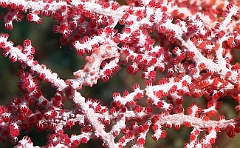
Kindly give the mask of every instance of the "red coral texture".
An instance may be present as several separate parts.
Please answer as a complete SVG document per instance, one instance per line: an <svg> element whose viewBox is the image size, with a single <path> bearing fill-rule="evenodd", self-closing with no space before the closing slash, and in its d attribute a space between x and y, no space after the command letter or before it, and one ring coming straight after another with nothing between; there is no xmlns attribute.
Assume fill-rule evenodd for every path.
<svg viewBox="0 0 240 148"><path fill-rule="evenodd" d="M69 45L79 57L84 57L85 65L72 74L75 78L61 79L57 73L35 59L35 49L29 39L24 40L23 45L16 45L8 39L9 35L5 33L0 34L0 47L3 56L8 57L11 62L17 62L20 66L18 75L19 81L18 85L22 92L22 96L13 98L9 105L0 105L0 137L2 141L10 140L16 143L15 147L37 147L28 135L20 138L21 131L28 131L35 128L39 131L50 131L45 147L77 147L94 139L102 140L102 147L113 148L131 147L136 148L146 147L147 136L151 136L154 141L168 137L166 128L173 128L177 130L184 126L190 129L189 138L182 147L190 148L199 147L208 148L213 146L220 132L232 137L240 131L240 117L225 119L224 114L219 112L223 103L220 99L227 96L236 102L234 110L238 113L240 109L240 66L233 52L240 48L240 31L239 4L237 0L228 1L224 0L130 0L120 4L116 1L106 0L0 0L0 7L6 10L0 18L4 23L7 30L14 30L13 21L20 22L24 19L39 24L43 22L42 17L52 18L57 22L53 27L53 32L61 34L60 41L62 46ZM135 76L141 73L144 85L133 84L132 89L121 92L113 92L111 106L104 106L99 100L86 98L80 91L85 87L92 87L100 81L107 83L121 69L125 69L126 74ZM56 89L55 96L50 99L42 93L40 82L48 82ZM66 129L71 129L74 125L80 125L80 134L66 134ZM73 106L67 109L62 106L66 100L72 100ZM204 100L204 105L198 104L197 100ZM191 104L183 104L187 100L193 100Z"/></svg>

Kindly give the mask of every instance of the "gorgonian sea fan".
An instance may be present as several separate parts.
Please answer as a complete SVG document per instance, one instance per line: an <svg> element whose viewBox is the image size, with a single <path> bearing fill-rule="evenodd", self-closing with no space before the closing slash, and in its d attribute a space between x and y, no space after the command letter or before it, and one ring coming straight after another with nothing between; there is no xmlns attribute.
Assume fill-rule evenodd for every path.
<svg viewBox="0 0 240 148"><path fill-rule="evenodd" d="M130 146L134 148L149 147L147 135L151 135L153 140L157 141L161 138L167 138L167 128L174 127L177 131L183 126L192 129L187 142L181 146L188 147L212 147L218 137L218 133L225 132L230 138L240 131L238 112L240 108L239 104L240 98L239 91L240 65L235 54L240 45L239 36L239 1L210 0L206 1L196 0L185 1L177 0L130 0L123 2L96 0L0 0L0 6L4 11L0 18L8 30L14 30L13 21L20 22L24 19L39 24L43 22L42 18L47 17L56 20L52 32L60 34L60 41L63 46L69 45L79 57L83 57L85 62L84 66L73 72L74 78L63 79L46 65L42 64L36 57L35 50L30 39L25 39L22 45L14 45L13 41L9 41L9 36L1 28L0 43L0 48L4 57L8 57L10 61L18 63L20 67L17 74L19 81L18 85L22 94L13 98L9 105L0 105L0 140L5 141L10 140L16 143L15 147L41 147L34 144L27 132L22 139L21 131L25 132L35 128L39 131L49 131L45 147L76 147L88 142L93 139L98 139L102 141L102 146L112 148L126 147ZM121 72L134 77L140 73L143 79L135 79L140 82L132 85L132 90L126 90L121 93L113 92L111 106L105 106L97 99L90 99L84 96L82 89L95 86L100 80L109 84L113 76ZM221 106L225 104L221 99L227 96L236 102L235 109L237 118L225 119L224 114L220 112ZM41 82L47 82L56 90L53 98L49 97L42 92ZM70 134L65 131L72 129L76 124L80 127L79 134ZM72 100L72 106L68 108L63 107L67 100ZM204 105L193 99L204 100ZM187 103L190 97L191 103Z"/></svg>

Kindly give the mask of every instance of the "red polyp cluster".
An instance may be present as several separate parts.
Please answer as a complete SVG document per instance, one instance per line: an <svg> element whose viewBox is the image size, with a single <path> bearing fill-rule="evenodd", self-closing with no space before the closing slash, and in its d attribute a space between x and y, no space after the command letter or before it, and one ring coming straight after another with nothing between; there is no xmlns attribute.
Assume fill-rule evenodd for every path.
<svg viewBox="0 0 240 148"><path fill-rule="evenodd" d="M182 146L187 148L219 146L218 135L221 131L232 138L240 132L240 120L239 116L227 118L228 114L222 111L223 106L235 101L236 103L231 106L236 115L240 109L240 67L238 55L234 54L240 47L239 14L239 3L235 1L213 0L206 1L198 0L181 1L177 0L152 0L148 1L138 0L128 0L120 4L115 1L93 0L0 0L0 7L5 10L0 17L0 21L4 22L5 29L13 30L15 21L20 22L24 19L37 25L44 21L43 17L53 18L56 23L53 27L53 32L61 35L59 39L63 47L69 44L78 57L84 57L85 64L74 73L72 78L62 79L46 65L40 63L36 58L37 47L33 47L31 39L24 39L23 45L14 45L13 41L9 41L9 35L1 31L0 38L0 48L4 57L8 57L10 61L20 64L18 74L19 80L17 84L22 94L13 98L8 105L0 105L0 140L5 142L9 140L16 143L15 147L37 147L26 131L36 128L38 132L49 131L45 147L76 147L96 139L101 139L103 147L113 148L126 147L138 148L151 147L147 137L150 133L153 140L157 141L162 138L168 138L172 134L165 128L173 128L180 133L182 126L191 129L188 140ZM111 106L103 106L99 100L103 95L96 99L85 98L86 94L82 89L96 85L101 81L112 86L124 86L128 83L132 85L132 91L127 89L122 93L105 90L112 93L112 99ZM55 90L54 96L50 97L42 92L41 82L49 83ZM111 78L117 76L122 79L123 84L118 84ZM79 126L79 131L74 134L68 132ZM72 102L71 108L65 107L65 103ZM21 132L26 132L23 137ZM101 91L100 95L106 93Z"/></svg>

